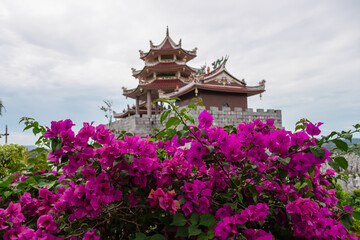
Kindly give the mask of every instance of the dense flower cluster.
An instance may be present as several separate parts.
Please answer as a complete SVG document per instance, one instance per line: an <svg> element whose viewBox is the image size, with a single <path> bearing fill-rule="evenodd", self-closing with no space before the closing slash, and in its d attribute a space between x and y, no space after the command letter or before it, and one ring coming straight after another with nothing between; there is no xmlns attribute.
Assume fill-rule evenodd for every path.
<svg viewBox="0 0 360 240"><path fill-rule="evenodd" d="M164 233L169 238L196 236L202 234L209 239L235 239L240 238L269 240L281 235L285 228L294 238L323 239L355 239L339 221L344 210L336 206L335 190L330 188L330 179L334 173L329 171L323 174L320 170L321 164L330 159L330 152L325 149L317 148L314 136L320 134L319 124L307 123L306 130L293 133L289 131L275 129L273 120L262 121L254 120L250 123L242 123L230 131L220 127L212 127L213 117L205 111L199 117L199 126L189 126L187 133L179 132L168 138L156 140L124 135L120 140L103 125L95 126L86 122L76 135L72 129L73 123L69 120L52 122L44 136L50 138L54 147L48 155L48 160L62 166L59 172L52 172L56 184L21 194L17 202L12 202L0 209L0 234L6 239L100 239L99 232L113 231L113 234L121 234L135 239L135 232L154 234ZM113 230L109 227L112 221L121 226L121 230ZM25 182L27 177L21 175L12 184ZM351 208L347 206L344 211L351 212ZM38 175L50 174L44 171Z"/></svg>

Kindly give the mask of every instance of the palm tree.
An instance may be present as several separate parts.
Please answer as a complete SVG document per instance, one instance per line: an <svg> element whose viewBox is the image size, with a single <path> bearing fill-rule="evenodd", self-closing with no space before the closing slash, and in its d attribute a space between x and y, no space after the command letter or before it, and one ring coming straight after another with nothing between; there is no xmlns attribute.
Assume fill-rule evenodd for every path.
<svg viewBox="0 0 360 240"><path fill-rule="evenodd" d="M2 103L1 98L0 100L0 117L2 114L2 109L6 110L3 104Z"/></svg>

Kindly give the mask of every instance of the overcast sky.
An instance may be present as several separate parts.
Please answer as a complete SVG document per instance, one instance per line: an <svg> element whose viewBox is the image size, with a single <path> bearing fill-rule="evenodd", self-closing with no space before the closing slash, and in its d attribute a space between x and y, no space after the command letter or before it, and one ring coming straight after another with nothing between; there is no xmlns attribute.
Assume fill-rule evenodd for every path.
<svg viewBox="0 0 360 240"><path fill-rule="evenodd" d="M112 99L114 110L120 112L128 103L132 105L135 101L123 98L121 87L134 88L138 83L132 76L131 68L142 69L143 63L139 58L139 49L149 51L149 39L158 44L165 38L166 26L169 26L170 35L176 43L181 37L183 48L189 50L198 47L198 57L188 63L193 67L200 67L226 55L230 55L227 65L228 72L240 79L244 78L249 85L255 85L262 79L266 79L266 90L261 101L258 95L249 98L249 108L282 109L283 125L289 130L293 130L296 122L301 118L307 118L314 122L324 122L322 129L324 134L334 130L345 130L360 122L360 1L319 1L289 1L285 0L259 1L135 1L109 0L105 1L85 0L64 0L60 1L42 0L23 1L17 0L0 0L0 98L7 109L0 118L0 133L4 133L6 123L10 132L9 143L30 145L35 142L30 132L21 132L24 126L17 123L22 116L32 117L49 127L51 120L72 119L78 128L85 122L105 123L106 119L99 109L104 99ZM0 144L5 143L2 137Z"/></svg>

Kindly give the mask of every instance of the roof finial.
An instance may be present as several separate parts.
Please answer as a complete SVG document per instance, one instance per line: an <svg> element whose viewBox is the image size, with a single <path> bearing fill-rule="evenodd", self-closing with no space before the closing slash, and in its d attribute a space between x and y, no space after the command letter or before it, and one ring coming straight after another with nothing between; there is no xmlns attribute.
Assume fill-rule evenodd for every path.
<svg viewBox="0 0 360 240"><path fill-rule="evenodd" d="M166 36L169 36L169 32L168 25L166 31Z"/></svg>

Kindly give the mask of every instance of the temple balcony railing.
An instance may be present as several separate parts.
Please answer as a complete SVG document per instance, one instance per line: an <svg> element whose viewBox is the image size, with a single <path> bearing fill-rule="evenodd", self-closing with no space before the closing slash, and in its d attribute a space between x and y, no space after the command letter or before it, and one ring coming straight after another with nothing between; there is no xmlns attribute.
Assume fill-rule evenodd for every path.
<svg viewBox="0 0 360 240"><path fill-rule="evenodd" d="M162 60L153 62L145 62L145 66L149 66L148 67L154 66L159 63L175 63L179 65L183 65L187 64L183 61L176 60L172 59L166 59Z"/></svg>
<svg viewBox="0 0 360 240"><path fill-rule="evenodd" d="M177 79L177 77L175 76L160 76L155 78L162 80L166 80Z"/></svg>

